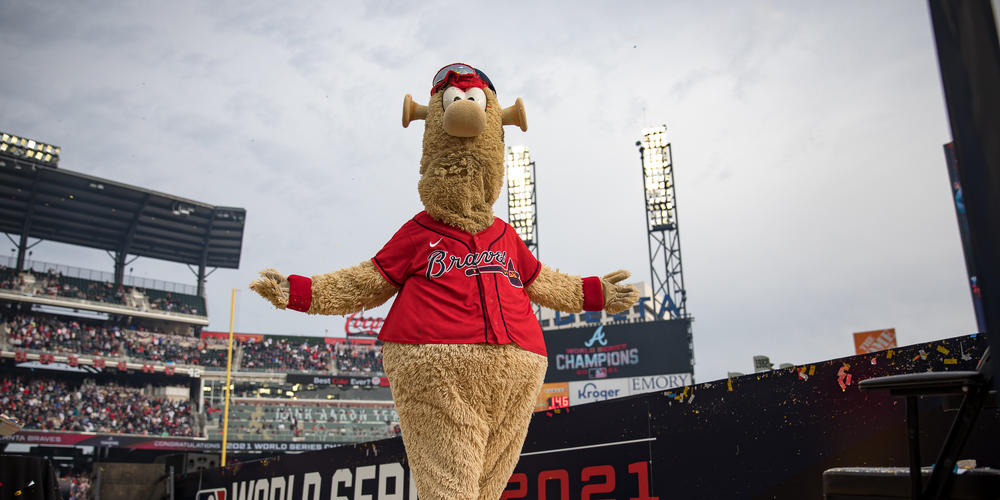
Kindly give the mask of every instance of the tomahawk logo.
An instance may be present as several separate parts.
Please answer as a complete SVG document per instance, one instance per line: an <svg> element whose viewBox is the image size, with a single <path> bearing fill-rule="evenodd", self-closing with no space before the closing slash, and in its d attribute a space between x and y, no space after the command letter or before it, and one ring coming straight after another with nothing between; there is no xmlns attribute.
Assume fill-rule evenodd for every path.
<svg viewBox="0 0 1000 500"><path fill-rule="evenodd" d="M607 346L607 340L603 332L603 325L598 327L590 339L584 343L585 347L592 347L596 342L603 346Z"/></svg>
<svg viewBox="0 0 1000 500"><path fill-rule="evenodd" d="M196 493L196 500L226 500L227 496L225 489L210 489L208 490L201 490Z"/></svg>

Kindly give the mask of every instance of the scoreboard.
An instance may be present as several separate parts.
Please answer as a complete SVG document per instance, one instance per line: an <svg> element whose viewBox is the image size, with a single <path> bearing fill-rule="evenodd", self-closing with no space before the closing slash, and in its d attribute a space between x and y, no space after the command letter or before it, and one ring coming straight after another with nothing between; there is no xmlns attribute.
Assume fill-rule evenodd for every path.
<svg viewBox="0 0 1000 500"><path fill-rule="evenodd" d="M536 411L548 410L631 395L670 389L693 384L693 351L690 319L679 319L597 325L544 332L548 357L548 367L542 392L536 405Z"/></svg>

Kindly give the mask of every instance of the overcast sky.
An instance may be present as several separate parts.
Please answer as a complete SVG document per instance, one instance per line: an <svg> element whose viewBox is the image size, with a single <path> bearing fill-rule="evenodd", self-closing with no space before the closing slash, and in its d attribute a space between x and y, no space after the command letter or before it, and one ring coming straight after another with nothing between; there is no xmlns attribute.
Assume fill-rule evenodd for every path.
<svg viewBox="0 0 1000 500"><path fill-rule="evenodd" d="M287 274L317 274L356 264L372 256L407 219L422 209L416 189L423 123L400 127L403 95L426 102L433 73L445 64L462 60L481 69L492 79L504 107L523 96L530 127L526 133L508 126L506 143L529 145L537 163L540 256L548 265L573 274L600 275L622 267L649 282L641 172L635 143L644 127L666 123L673 147L683 264L694 336L697 381L721 378L729 371L752 371L752 355L765 353L775 362L805 363L853 354L852 332L894 327L902 345L975 332L975 324L942 148L951 139L926 2L640 2L493 3L415 2L51 2L0 0L0 44L5 62L0 87L0 129L63 147L60 167L214 204L247 208L246 229L239 270L217 270L207 282L211 330L227 330L230 289L238 287L237 332L342 336L344 319L276 310L246 289L258 270L272 266ZM44 242L33 248L33 259L111 271L113 263L105 253ZM135 275L195 284L186 267L140 258L133 265ZM494 212L506 218L504 197Z"/></svg>

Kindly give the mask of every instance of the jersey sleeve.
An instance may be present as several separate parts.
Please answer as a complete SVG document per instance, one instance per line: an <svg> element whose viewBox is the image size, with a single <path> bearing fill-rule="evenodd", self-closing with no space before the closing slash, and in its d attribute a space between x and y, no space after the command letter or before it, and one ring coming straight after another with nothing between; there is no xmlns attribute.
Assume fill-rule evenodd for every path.
<svg viewBox="0 0 1000 500"><path fill-rule="evenodd" d="M384 246L371 260L381 275L388 281L398 287L402 287L404 282L411 273L414 255L414 250L411 236L413 223L410 221L403 225Z"/></svg>
<svg viewBox="0 0 1000 500"><path fill-rule="evenodd" d="M517 270L522 279L523 285L525 287L529 286L538 275L541 269L541 264L535 256L517 234L513 227L509 227L508 230L515 241L516 257L516 264Z"/></svg>

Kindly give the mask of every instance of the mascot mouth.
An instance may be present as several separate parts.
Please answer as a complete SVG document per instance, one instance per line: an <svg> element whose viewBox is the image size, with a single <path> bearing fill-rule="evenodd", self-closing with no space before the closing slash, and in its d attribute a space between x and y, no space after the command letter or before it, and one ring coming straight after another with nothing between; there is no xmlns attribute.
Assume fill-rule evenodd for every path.
<svg viewBox="0 0 1000 500"><path fill-rule="evenodd" d="M428 168L424 174L424 178L441 178L469 180L477 176L482 177L481 173L486 166L482 164L482 160L470 152L467 144L454 144L452 147L429 156ZM455 138L457 142L467 143L469 139Z"/></svg>

